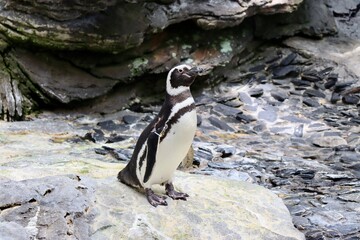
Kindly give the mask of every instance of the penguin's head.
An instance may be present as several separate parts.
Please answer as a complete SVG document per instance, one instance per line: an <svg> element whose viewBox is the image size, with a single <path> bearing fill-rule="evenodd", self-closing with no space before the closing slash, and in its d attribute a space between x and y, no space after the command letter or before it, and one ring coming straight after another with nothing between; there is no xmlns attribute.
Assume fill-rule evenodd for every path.
<svg viewBox="0 0 360 240"><path fill-rule="evenodd" d="M201 69L196 67L192 67L188 65L183 64L175 67L170 70L167 77L166 89L168 94L171 95L176 95L181 93L182 92L187 90L194 81L196 77L201 71Z"/></svg>

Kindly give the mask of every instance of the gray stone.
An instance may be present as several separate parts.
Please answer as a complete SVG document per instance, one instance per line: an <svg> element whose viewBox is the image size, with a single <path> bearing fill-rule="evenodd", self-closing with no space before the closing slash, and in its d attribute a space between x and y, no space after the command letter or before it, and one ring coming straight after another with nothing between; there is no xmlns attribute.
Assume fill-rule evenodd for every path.
<svg viewBox="0 0 360 240"><path fill-rule="evenodd" d="M271 122L273 122L277 120L277 113L276 108L270 106L266 106L263 111L260 111L258 115L258 118L261 119Z"/></svg>
<svg viewBox="0 0 360 240"><path fill-rule="evenodd" d="M26 239L29 237L59 239L69 238L86 239L109 239L115 235L120 239L136 239L140 237L146 239L174 239L178 238L197 239L209 238L225 239L229 237L237 239L249 236L261 239L268 236L272 239L304 239L303 235L293 227L290 215L282 201L274 194L262 187L243 182L227 180L221 180L211 177L182 174L177 177L177 187L191 196L187 202L168 200L169 206L155 209L148 203L144 195L117 181L115 177L92 180L85 177L71 176L55 176L18 182L7 180L7 184L14 186L11 193L3 190L0 195L2 209L1 216L0 231L3 237ZM16 203L18 207L3 208L4 200L9 203ZM17 199L7 199L14 193L24 197ZM213 200L208 196L211 192L216 193ZM221 204L223 200L238 204ZM246 207L242 211L238 208L246 203ZM205 225L198 225L199 221L210 223ZM219 225L219 218L223 219ZM176 212L176 218L173 217ZM30 204L27 199L31 200Z"/></svg>
<svg viewBox="0 0 360 240"><path fill-rule="evenodd" d="M19 224L15 222L2 222L1 220L0 225L0 235L2 240L17 240L30 239L34 237L28 232L26 228Z"/></svg>
<svg viewBox="0 0 360 240"><path fill-rule="evenodd" d="M231 132L235 132L233 131L235 130L226 123L215 117L211 117L213 116L209 117L209 119L208 119L211 124L220 129L223 130Z"/></svg>
<svg viewBox="0 0 360 240"><path fill-rule="evenodd" d="M263 95L264 91L262 88L253 88L255 89L250 89L249 91L249 95L252 97L259 97Z"/></svg>
<svg viewBox="0 0 360 240"><path fill-rule="evenodd" d="M91 99L106 94L117 82L117 81L101 78L97 78L82 70L73 66L69 63L41 53L32 53L28 51L18 49L11 53L14 58L18 63L23 72L24 72L30 77L32 82L41 88L49 98L53 98L62 103L68 103L77 100Z"/></svg>
<svg viewBox="0 0 360 240"><path fill-rule="evenodd" d="M236 108L227 106L223 104L216 104L213 108L214 111L222 115L227 116L236 116L237 114L242 112L242 111Z"/></svg>
<svg viewBox="0 0 360 240"><path fill-rule="evenodd" d="M244 92L240 92L239 94L239 98L242 102L246 104L251 105L253 104L253 102L250 96L248 96L250 95Z"/></svg>
<svg viewBox="0 0 360 240"><path fill-rule="evenodd" d="M319 107L320 105L316 100L309 98L304 98L303 101L304 104L310 107Z"/></svg>
<svg viewBox="0 0 360 240"><path fill-rule="evenodd" d="M272 93L271 91L271 96L275 99L281 102L286 101L284 100L288 99L288 95L286 93L278 91L277 92L273 91Z"/></svg>
<svg viewBox="0 0 360 240"><path fill-rule="evenodd" d="M280 14L272 17L268 16L256 16L256 32L257 36L260 36L267 39L276 38L279 34L287 36L292 36L299 33L311 36L323 37L325 35L331 34L335 34L337 31L336 23L332 14L324 2L324 0L314 1L309 0L305 0L301 5L295 14ZM288 27L288 24L293 24L292 27Z"/></svg>
<svg viewBox="0 0 360 240"><path fill-rule="evenodd" d="M93 219L94 213L90 208L94 202L94 190L91 181L82 179L77 176L73 175L68 177L64 176L42 178L31 180L24 180L19 182L7 180L1 182L2 186L6 185L6 191L2 191L0 195L0 204L2 211L0 217L1 222L15 223L24 226L27 233L34 238L47 238L56 239L68 237L73 237L79 239L89 239L90 226L87 223ZM20 229L14 236L21 233L24 234Z"/></svg>
<svg viewBox="0 0 360 240"><path fill-rule="evenodd" d="M341 137L337 136L327 136L325 137L321 137L313 139L312 143L316 146L321 147L329 148L333 148L337 146L343 145L347 145L347 144L346 140Z"/></svg>
<svg viewBox="0 0 360 240"><path fill-rule="evenodd" d="M300 70L297 66L289 65L287 66L282 66L274 69L273 74L274 78L278 78L281 79L287 77L293 77L297 76L300 72Z"/></svg>
<svg viewBox="0 0 360 240"><path fill-rule="evenodd" d="M325 94L318 90L308 89L306 90L305 90L303 94L304 96L313 97L325 98L326 96Z"/></svg>

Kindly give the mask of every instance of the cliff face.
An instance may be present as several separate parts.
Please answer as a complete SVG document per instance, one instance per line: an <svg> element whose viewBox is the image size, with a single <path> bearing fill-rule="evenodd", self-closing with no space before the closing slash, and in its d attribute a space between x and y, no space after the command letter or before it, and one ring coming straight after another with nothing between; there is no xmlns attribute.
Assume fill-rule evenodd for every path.
<svg viewBox="0 0 360 240"><path fill-rule="evenodd" d="M221 67L228 67L241 59L240 55L253 41L255 36L268 39L279 38L296 34L304 34L318 37L336 32L336 26L323 1L282 0L210 1L166 0L158 1L95 1L78 1L74 4L64 0L24 0L22 1L4 1L0 3L0 114L4 119L11 120L22 119L28 112L43 106L65 104L76 104L89 99L103 99L115 86L124 101L118 103L117 107L125 106L130 98L136 97L141 91L127 85L145 78L155 78L176 64L183 62L194 64L208 64L210 70ZM212 75L213 79L220 78L216 71Z"/></svg>

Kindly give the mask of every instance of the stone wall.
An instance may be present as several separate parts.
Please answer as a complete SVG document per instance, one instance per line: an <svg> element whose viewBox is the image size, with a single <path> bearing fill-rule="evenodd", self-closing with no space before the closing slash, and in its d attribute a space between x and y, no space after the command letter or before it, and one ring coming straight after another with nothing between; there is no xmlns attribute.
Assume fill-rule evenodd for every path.
<svg viewBox="0 0 360 240"><path fill-rule="evenodd" d="M9 1L0 2L0 116L7 120L23 119L30 111L47 106L75 106L82 102L91 100L104 101L108 93L117 90L119 95L123 96L121 101L116 104L117 109L126 106L131 98L135 98L142 91L133 86L127 87L127 83L138 82L145 78L155 79L175 65L181 62L193 64L208 64L211 69L224 69L212 73L211 78L215 79L221 77L226 68L238 63L239 55L254 42L255 34L258 39L269 39L298 34L304 34L319 37L336 32L336 26L323 1L282 0L206 1L195 2L187 0L173 1L169 0L155 1L126 1L120 3L112 0L104 1L79 1L74 5L62 0L51 0L45 1L33 0Z"/></svg>

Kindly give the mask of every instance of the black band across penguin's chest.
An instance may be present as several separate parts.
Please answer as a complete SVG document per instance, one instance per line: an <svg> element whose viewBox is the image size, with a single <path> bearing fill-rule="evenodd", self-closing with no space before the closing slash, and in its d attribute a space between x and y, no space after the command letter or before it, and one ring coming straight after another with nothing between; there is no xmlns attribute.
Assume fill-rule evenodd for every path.
<svg viewBox="0 0 360 240"><path fill-rule="evenodd" d="M187 113L193 111L195 108L196 107L194 103L193 103L178 110L173 116L173 117L166 122L163 132L161 133L160 142L161 142L165 139L167 135L175 124L179 122L179 119Z"/></svg>

